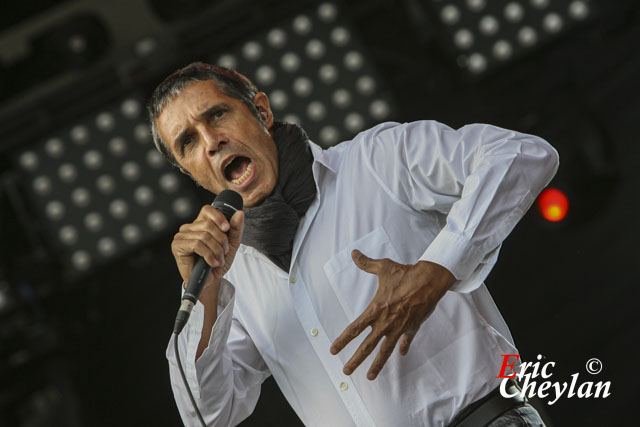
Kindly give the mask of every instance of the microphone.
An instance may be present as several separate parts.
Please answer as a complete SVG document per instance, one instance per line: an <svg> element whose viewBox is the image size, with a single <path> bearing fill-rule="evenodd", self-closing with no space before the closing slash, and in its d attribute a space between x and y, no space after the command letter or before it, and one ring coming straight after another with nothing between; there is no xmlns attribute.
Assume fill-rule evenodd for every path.
<svg viewBox="0 0 640 427"><path fill-rule="evenodd" d="M174 325L174 334L179 334L186 324L193 308L212 269L200 255L194 254L196 261L187 285ZM243 200L239 193L232 190L223 190L213 201L212 206L221 212L229 222L235 212L243 209Z"/></svg>

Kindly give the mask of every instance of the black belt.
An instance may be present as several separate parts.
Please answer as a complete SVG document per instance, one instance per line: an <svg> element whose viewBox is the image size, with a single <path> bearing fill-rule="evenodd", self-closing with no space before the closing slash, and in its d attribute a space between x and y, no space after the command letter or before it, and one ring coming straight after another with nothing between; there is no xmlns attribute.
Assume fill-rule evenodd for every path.
<svg viewBox="0 0 640 427"><path fill-rule="evenodd" d="M481 399L469 405L460 412L449 425L449 427L484 427L506 412L517 407L523 406L527 402L520 394L520 388L514 380L509 379L506 388L507 394L516 396L507 398L502 396L500 392L500 386Z"/></svg>

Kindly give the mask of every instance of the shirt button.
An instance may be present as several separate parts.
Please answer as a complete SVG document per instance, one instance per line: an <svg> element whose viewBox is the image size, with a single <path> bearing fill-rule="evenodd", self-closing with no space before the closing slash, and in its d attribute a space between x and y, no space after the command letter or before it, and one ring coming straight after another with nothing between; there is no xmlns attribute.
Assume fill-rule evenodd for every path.
<svg viewBox="0 0 640 427"><path fill-rule="evenodd" d="M289 279L290 283L292 284L296 283L296 277L295 275L291 275Z"/></svg>
<svg viewBox="0 0 640 427"><path fill-rule="evenodd" d="M310 331L311 336L315 336L314 337L318 335L318 329L316 328L312 328Z"/></svg>
<svg viewBox="0 0 640 427"><path fill-rule="evenodd" d="M348 384L345 382L341 382L340 385L340 389L343 391L347 391L348 389Z"/></svg>

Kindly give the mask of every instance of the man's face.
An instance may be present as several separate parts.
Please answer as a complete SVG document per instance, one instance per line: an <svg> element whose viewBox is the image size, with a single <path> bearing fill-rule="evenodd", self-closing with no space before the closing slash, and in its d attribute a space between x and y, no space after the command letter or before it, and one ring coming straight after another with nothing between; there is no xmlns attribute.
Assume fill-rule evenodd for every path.
<svg viewBox="0 0 640 427"><path fill-rule="evenodd" d="M159 132L180 165L183 172L187 171L206 189L216 194L225 189L231 189L241 194L245 207L252 207L259 203L273 191L278 177L277 149L273 138L244 103L237 99L227 96L220 92L214 81L199 81L186 86L181 93L168 103L158 118L157 125ZM265 93L259 93L253 100L263 117L268 128L273 124L273 119Z"/></svg>

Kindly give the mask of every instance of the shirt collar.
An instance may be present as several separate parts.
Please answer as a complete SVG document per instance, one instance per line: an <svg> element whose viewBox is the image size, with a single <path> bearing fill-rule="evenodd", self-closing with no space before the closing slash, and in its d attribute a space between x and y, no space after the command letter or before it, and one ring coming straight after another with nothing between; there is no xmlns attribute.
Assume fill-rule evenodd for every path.
<svg viewBox="0 0 640 427"><path fill-rule="evenodd" d="M337 166L335 163L335 156L327 155L330 153L313 142L314 141L309 140L309 144L314 158L314 163L318 163L324 166L330 170L334 173L336 173Z"/></svg>

